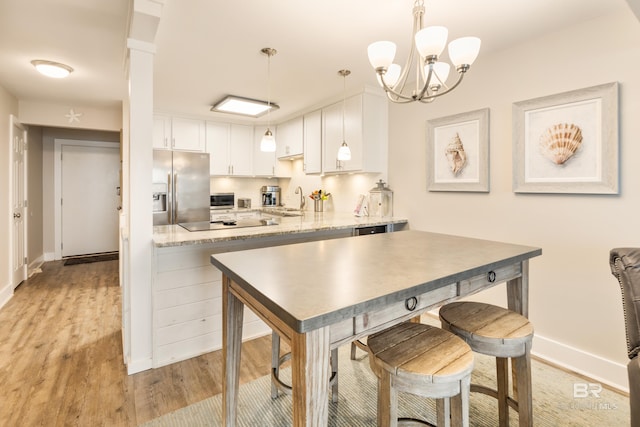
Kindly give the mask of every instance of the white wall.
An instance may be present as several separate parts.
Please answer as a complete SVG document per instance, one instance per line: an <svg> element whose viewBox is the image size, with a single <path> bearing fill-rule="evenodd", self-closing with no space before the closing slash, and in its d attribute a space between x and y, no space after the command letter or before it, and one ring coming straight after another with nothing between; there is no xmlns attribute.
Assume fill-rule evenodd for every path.
<svg viewBox="0 0 640 427"><path fill-rule="evenodd" d="M496 54L480 56L459 88L453 93L428 105L391 105L390 110L390 151L389 182L395 193L395 213L409 218L411 228L492 239L541 247L544 254L530 262L530 315L536 330L535 351L544 356L626 389L626 349L620 290L609 269L608 254L613 246L640 246L637 218L640 207L640 170L638 166L640 125L640 79L637 74L640 63L640 23L630 11L588 22ZM512 106L515 102L606 83L615 81L620 83L620 195L516 194L512 192ZM426 187L426 120L474 110L490 107L490 193L427 192ZM503 286L484 298L497 303L506 303Z"/></svg>
<svg viewBox="0 0 640 427"><path fill-rule="evenodd" d="M10 130L11 126L10 115L18 115L18 100L0 85L0 193L6 196L0 198L0 236L6 236L0 240L0 308L8 299L13 293L11 278L10 258L11 242L5 237L10 235L10 225L12 221L10 217L11 212L10 205L10 199L6 195L10 194L10 152L11 148L10 139Z"/></svg>

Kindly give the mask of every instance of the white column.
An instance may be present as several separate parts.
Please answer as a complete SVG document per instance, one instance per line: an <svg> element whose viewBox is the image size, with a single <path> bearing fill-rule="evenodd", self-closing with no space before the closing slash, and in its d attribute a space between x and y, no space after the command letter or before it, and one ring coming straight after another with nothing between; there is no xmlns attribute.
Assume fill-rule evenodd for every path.
<svg viewBox="0 0 640 427"><path fill-rule="evenodd" d="M152 257L153 248L152 241L152 184L153 151L152 142L153 112L153 62L154 56L153 45L129 39L128 45L129 49L129 175L128 213L129 225L129 288L122 292L129 297L130 317L129 333L130 341L130 358L128 368L129 374L152 368L152 314L151 303Z"/></svg>

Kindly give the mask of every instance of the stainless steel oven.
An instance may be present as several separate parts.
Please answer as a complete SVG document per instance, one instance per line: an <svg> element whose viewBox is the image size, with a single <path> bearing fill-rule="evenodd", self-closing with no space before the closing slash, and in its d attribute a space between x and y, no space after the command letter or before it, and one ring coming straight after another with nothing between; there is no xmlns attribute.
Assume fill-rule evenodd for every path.
<svg viewBox="0 0 640 427"><path fill-rule="evenodd" d="M212 193L210 196L210 209L233 209L235 205L235 193Z"/></svg>

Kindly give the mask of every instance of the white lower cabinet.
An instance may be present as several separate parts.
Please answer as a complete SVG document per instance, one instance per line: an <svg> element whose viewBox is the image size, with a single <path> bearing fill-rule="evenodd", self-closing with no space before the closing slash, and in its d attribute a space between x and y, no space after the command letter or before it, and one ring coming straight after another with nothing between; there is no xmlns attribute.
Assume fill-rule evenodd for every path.
<svg viewBox="0 0 640 427"><path fill-rule="evenodd" d="M209 256L215 251L215 245L199 245L189 247L155 248L155 268L152 297L153 333L153 367L159 367L220 349L222 344L222 273L211 265ZM245 309L243 332L243 339L250 339L270 333L270 328L249 310Z"/></svg>

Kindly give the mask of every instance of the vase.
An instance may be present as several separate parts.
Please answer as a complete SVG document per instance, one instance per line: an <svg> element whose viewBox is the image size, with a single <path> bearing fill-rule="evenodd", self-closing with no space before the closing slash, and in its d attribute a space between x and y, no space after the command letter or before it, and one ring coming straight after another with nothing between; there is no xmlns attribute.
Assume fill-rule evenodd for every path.
<svg viewBox="0 0 640 427"><path fill-rule="evenodd" d="M323 200L321 199L314 199L314 212L322 212L323 210Z"/></svg>

